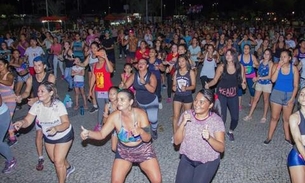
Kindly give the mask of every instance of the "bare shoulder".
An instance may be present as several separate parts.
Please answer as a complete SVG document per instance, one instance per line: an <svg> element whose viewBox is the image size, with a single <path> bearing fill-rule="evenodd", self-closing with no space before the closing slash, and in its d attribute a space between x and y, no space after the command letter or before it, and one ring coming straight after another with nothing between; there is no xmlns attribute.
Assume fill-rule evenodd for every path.
<svg viewBox="0 0 305 183"><path fill-rule="evenodd" d="M289 117L289 123L292 124L292 123L295 124L299 124L300 122L300 112L298 111L294 113Z"/></svg>

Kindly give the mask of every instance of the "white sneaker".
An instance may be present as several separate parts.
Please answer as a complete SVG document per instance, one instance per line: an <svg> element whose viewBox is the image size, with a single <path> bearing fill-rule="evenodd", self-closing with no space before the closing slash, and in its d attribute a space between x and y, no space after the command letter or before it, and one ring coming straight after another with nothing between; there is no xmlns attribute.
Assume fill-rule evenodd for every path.
<svg viewBox="0 0 305 183"><path fill-rule="evenodd" d="M162 109L163 107L162 103L160 101L159 105L159 109Z"/></svg>

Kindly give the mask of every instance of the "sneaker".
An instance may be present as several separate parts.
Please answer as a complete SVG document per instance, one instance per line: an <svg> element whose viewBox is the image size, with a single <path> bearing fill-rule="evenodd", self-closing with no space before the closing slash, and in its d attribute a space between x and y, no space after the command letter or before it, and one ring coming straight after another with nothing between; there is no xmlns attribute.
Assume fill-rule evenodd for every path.
<svg viewBox="0 0 305 183"><path fill-rule="evenodd" d="M152 136L153 140L155 140L159 137L158 136L157 130L152 130Z"/></svg>
<svg viewBox="0 0 305 183"><path fill-rule="evenodd" d="M9 139L7 143L10 147L11 147L16 144L18 143L16 142L18 142L16 138L15 139L11 140L13 139Z"/></svg>
<svg viewBox="0 0 305 183"><path fill-rule="evenodd" d="M165 84L163 84L162 87L164 89L166 89L167 88Z"/></svg>
<svg viewBox="0 0 305 183"><path fill-rule="evenodd" d="M271 141L272 140L267 138L263 143L266 145L268 145Z"/></svg>
<svg viewBox="0 0 305 183"><path fill-rule="evenodd" d="M93 113L97 112L98 110L99 109L93 106L90 110L89 112L92 114Z"/></svg>
<svg viewBox="0 0 305 183"><path fill-rule="evenodd" d="M36 170L38 171L42 171L44 167L43 165L44 161L44 159L40 159L39 158L38 163L36 166Z"/></svg>
<svg viewBox="0 0 305 183"><path fill-rule="evenodd" d="M15 167L17 162L15 158L14 158L10 161L5 161L5 166L3 170L2 169L2 173L11 173L14 168Z"/></svg>
<svg viewBox="0 0 305 183"><path fill-rule="evenodd" d="M159 109L162 109L163 107L162 103L160 101L159 105Z"/></svg>
<svg viewBox="0 0 305 183"><path fill-rule="evenodd" d="M167 103L171 103L172 99L171 98L167 98L167 102L166 100Z"/></svg>
<svg viewBox="0 0 305 183"><path fill-rule="evenodd" d="M233 133L227 132L227 135L230 141L234 141L235 140L234 135Z"/></svg>
<svg viewBox="0 0 305 183"><path fill-rule="evenodd" d="M75 171L75 167L71 165L69 166L71 167L67 168L66 173L66 178L67 180L70 175L71 174Z"/></svg>
<svg viewBox="0 0 305 183"><path fill-rule="evenodd" d="M122 55L120 53L119 58L122 58Z"/></svg>

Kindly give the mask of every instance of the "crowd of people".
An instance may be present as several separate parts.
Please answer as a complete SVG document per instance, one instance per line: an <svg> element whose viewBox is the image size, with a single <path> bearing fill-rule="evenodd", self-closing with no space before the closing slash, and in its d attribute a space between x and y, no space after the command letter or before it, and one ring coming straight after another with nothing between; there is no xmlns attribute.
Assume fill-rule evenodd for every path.
<svg viewBox="0 0 305 183"><path fill-rule="evenodd" d="M35 122L36 132L35 144L37 149L38 161L36 168L40 172L44 167L43 142L49 158L54 164L59 182L64 182L75 169L66 159L74 138L73 128L69 120L65 104L59 100L55 83L61 80L66 81L67 92L75 91L75 96L73 109L78 110L81 105L92 114L97 112L96 125L92 131L83 126L80 136L83 140L90 139L102 140L111 134L111 148L115 155L111 176L112 182L123 182L133 163L138 163L151 182L162 182L162 176L156 154L152 145L153 141L158 139L158 111L163 109L162 99L173 106L172 123L173 128L172 142L181 155L175 182L211 182L220 164L220 155L225 151L225 135L231 141L235 141L234 130L238 127L239 112L243 110L241 100L246 100L250 108L248 115L243 117L243 121L251 121L261 95L263 94L264 108L260 122L267 123L269 106L271 109L269 129L267 139L262 142L266 145L271 142L279 119L283 119L285 140L290 144L296 144L288 159L292 182L304 182L305 155L304 128L302 115L304 91L305 71L302 67L305 62L305 37L291 27L269 25L247 27L230 23L219 25L208 23L197 24L191 21L184 24L179 23L165 24L146 24L111 26L106 29L98 26L85 26L76 31L52 33L43 28L39 31L24 26L18 31L7 33L1 43L0 56L0 115L5 121L0 123L1 131L0 153L5 157L6 161L3 173L9 173L15 168L16 160L9 148L18 142L15 132L22 128L26 128ZM26 105L30 106L28 113L24 119L16 122L12 121L14 113ZM123 71L116 70L117 58L125 62ZM112 77L114 72L120 73L120 83L113 83ZM302 105L298 113L293 113L295 99ZM230 114L230 126L227 131L224 124L227 120L227 109ZM248 91L251 98L245 99L244 94ZM162 89L166 89L167 96L162 96ZM294 156L298 156L302 159L296 162ZM4 142L7 134L8 142ZM298 90L301 94L297 99ZM91 110L88 102L92 103ZM89 87L85 88L87 82Z"/></svg>

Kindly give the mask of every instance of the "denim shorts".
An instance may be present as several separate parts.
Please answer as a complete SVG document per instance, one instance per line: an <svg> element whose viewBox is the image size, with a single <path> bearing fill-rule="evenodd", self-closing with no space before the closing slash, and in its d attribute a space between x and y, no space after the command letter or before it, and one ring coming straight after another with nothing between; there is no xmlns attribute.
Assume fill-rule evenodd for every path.
<svg viewBox="0 0 305 183"><path fill-rule="evenodd" d="M287 102L291 99L292 95L292 92L287 92L281 91L274 89L273 89L271 93L270 99L270 103L271 102L284 106L287 106Z"/></svg>
<svg viewBox="0 0 305 183"><path fill-rule="evenodd" d="M83 88L84 86L84 82L74 82L74 88Z"/></svg>

